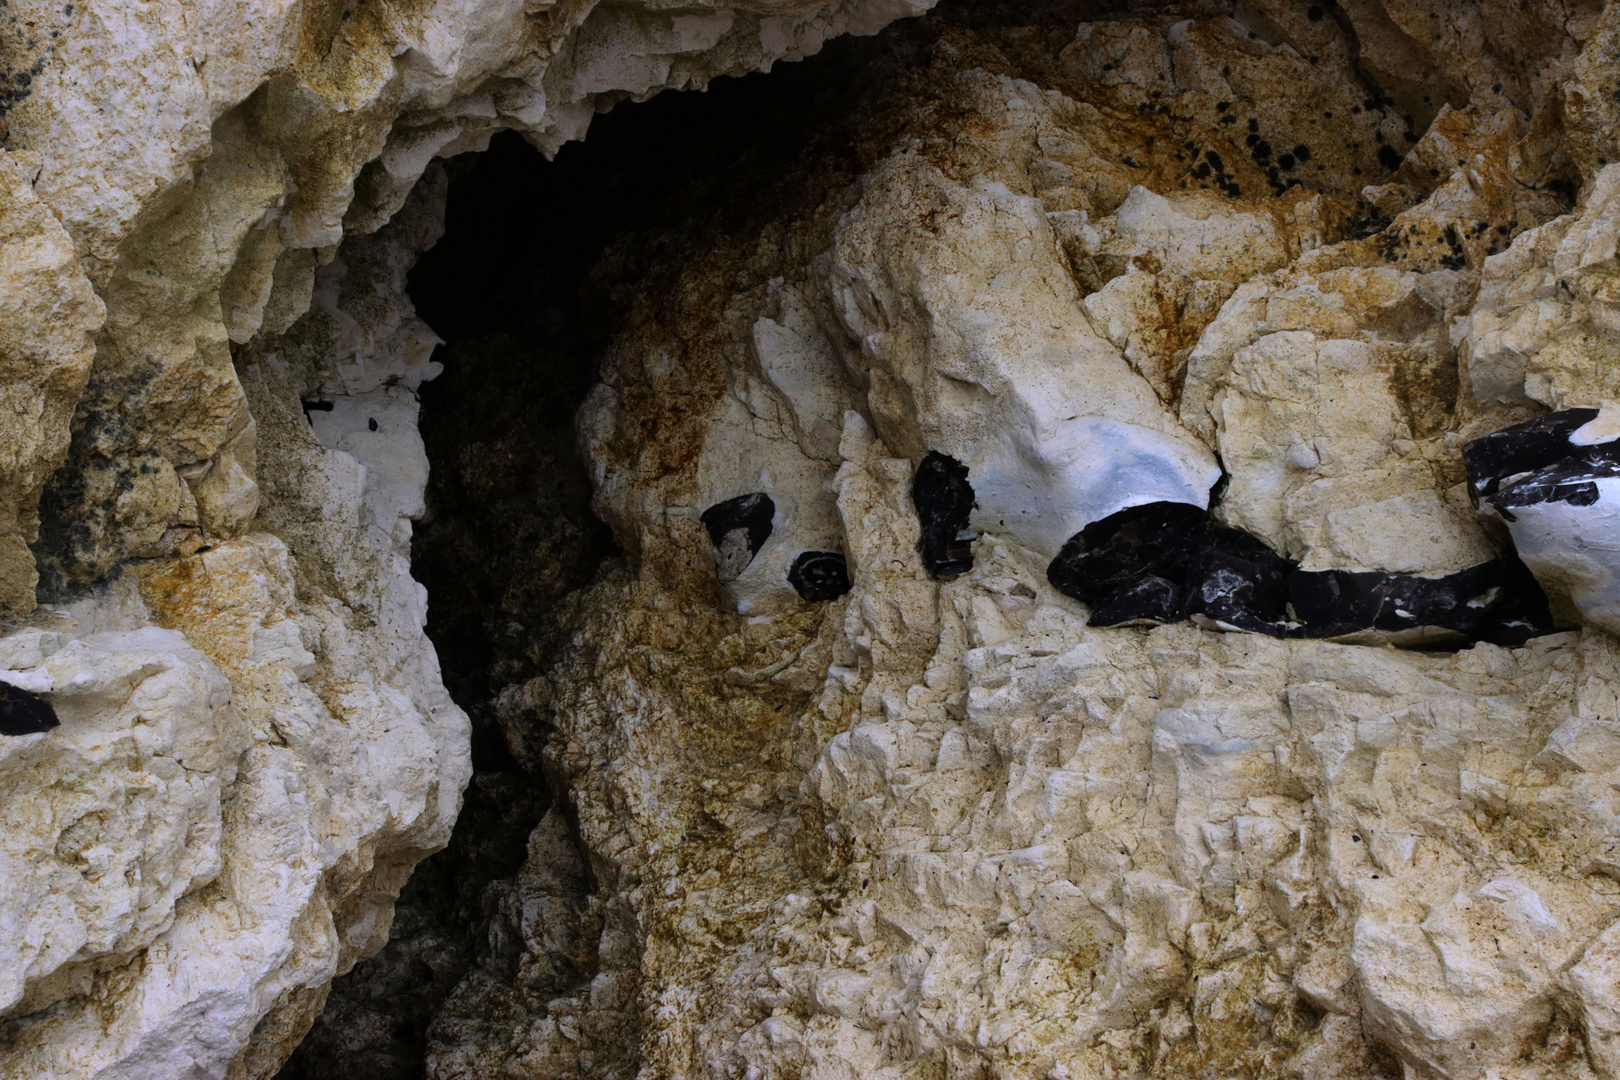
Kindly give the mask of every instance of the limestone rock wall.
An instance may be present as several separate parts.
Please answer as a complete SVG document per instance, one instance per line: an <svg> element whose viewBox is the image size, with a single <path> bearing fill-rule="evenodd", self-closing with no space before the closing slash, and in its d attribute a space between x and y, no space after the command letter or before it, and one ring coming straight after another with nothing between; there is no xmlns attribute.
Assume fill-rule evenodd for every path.
<svg viewBox="0 0 1620 1080"><path fill-rule="evenodd" d="M572 651L554 670L499 697L513 751L567 786L580 854L547 818L489 927L521 955L468 976L434 1024L428 1075L807 1077L1568 1077L1614 1075L1613 937L1620 896L1611 859L1615 639L1596 626L1448 653L1213 632L1180 625L1099 629L1046 579L1050 537L1096 516L1057 459L1066 425L1091 414L1153 431L1225 466L1215 512L1310 566L1438 575L1490 558L1508 539L1469 505L1459 452L1466 440L1551 408L1604 400L1613 334L1601 300L1614 169L1590 115L1613 12L1562 10L1539 31L1522 8L1190 7L1058 28L951 9L930 16L888 93L830 138L859 162L853 182L819 190L814 159L760 196L768 224L628 241L605 259L623 320L579 423L599 510L634 563L582 593ZM921 561L912 479L929 450L971 460L970 481L1013 475L1039 513L979 501L971 572L935 581ZM741 574L717 573L704 508L750 491L772 496L778 525ZM843 551L854 588L833 602L798 602L782 573L800 549Z"/></svg>
<svg viewBox="0 0 1620 1080"><path fill-rule="evenodd" d="M1164 627L1099 629L1044 577L1051 552L1081 525L1143 496L1200 501L1224 469L1214 512L1309 566L1438 574L1480 561L1507 543L1460 490L1462 442L1550 407L1597 404L1612 392L1617 7L1590 3L1257 3L1029 15L1007 5L959 6L892 40L893 72L840 129L761 193L746 230L700 225L665 247L631 237L603 263L616 327L578 428L599 511L628 557L558 611L567 642L547 672L495 695L512 756L566 793L534 830L523 871L492 891L486 930L499 956L469 972L431 1024L429 1076L1431 1076L1612 1076L1618 1071L1615 642L1600 626L1441 654ZM8 739L0 1076L266 1076L276 1071L321 1008L334 976L381 947L410 868L447 840L470 769L466 717L446 693L408 556L428 468L415 401L438 339L405 296L406 271L441 233L447 177L434 163L515 128L551 152L610 104L808 55L832 34L872 32L926 4L382 4L22 4L5 13L0 212L5 417L0 420L0 678L52 701L60 729ZM921 563L912 477L928 451L958 456L982 485L971 572L940 582ZM702 511L750 491L773 495L779 527L731 581L719 581ZM854 586L845 598L805 604L784 577L803 550L842 551Z"/></svg>

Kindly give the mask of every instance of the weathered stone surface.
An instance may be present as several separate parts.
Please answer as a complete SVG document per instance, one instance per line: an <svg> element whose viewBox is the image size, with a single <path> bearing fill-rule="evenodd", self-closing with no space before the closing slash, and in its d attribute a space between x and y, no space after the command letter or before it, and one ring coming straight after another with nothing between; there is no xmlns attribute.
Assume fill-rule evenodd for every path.
<svg viewBox="0 0 1620 1080"><path fill-rule="evenodd" d="M1216 600L1200 625L1125 626L1052 587L1046 569L1075 534L1122 511L1173 502L1259 537L1326 587L1419 583L1380 599L1398 623L1415 596L1490 592L1477 576L1513 539L1469 505L1462 446L1543 411L1615 401L1615 6L1258 1L1051 15L958 6L888 40L856 102L726 209L615 243L592 282L611 321L577 431L597 510L626 556L569 599L515 582L517 557L482 578L503 645L475 679L482 721L514 765L480 792L476 828L514 783L545 777L523 868L495 874L476 903L488 946L434 968L431 924L377 965L380 1002L427 964L436 998L422 1067L431 1077L1414 1076L1460 1080L1612 1075L1620 1068L1613 801L1620 654L1597 602L1559 611L1575 628L1517 643L1429 653L1255 635ZM19 5L0 28L7 50L0 179L7 461L0 463L0 618L28 617L36 554L49 607L0 635L0 680L49 701L62 726L0 740L10 777L0 1077L269 1076L320 1012L333 977L382 947L405 876L446 840L471 768L467 717L448 697L408 561L429 468L417 400L439 338L405 295L409 267L441 235L447 174L433 163L514 128L548 151L582 135L598 108L813 53L830 34L872 31L924 4L627 5ZM931 566L915 479L930 452L960 462L971 485ZM770 499L770 527L705 528L708 508L755 492ZM472 439L455 476L483 481L528 442ZM806 553L843 566L807 590ZM583 562L595 546L535 543Z"/></svg>
<svg viewBox="0 0 1620 1080"><path fill-rule="evenodd" d="M80 269L70 237L34 192L34 179L42 166L39 155L0 150L0 391L5 399L0 427L0 529L0 619L16 618L32 612L37 573L27 545L37 537L39 498L47 480L67 453L69 421L89 374L93 347L91 336L99 327L106 310Z"/></svg>
<svg viewBox="0 0 1620 1080"><path fill-rule="evenodd" d="M754 12L457 4L408 8L291 3L261 9L109 4L19 7L6 15L7 83L0 122L0 273L8 316L0 343L9 419L0 425L0 619L33 613L36 557L49 609L0 642L52 641L8 682L46 695L65 721L60 730L6 740L20 771L9 790L35 824L13 829L5 1046L0 1072L16 1076L271 1075L319 1012L332 977L384 944L397 891L418 860L444 844L469 775L467 719L446 694L432 647L422 634L427 598L409 575L409 544L427 476L415 396L438 340L404 296L405 273L441 231L444 183L433 158L483 146L494 132L514 127L550 149L583 134L597 106L813 53L830 35L873 31L912 8L792 3Z"/></svg>
<svg viewBox="0 0 1620 1080"><path fill-rule="evenodd" d="M516 128L549 150L583 135L597 106L674 87L701 87L718 74L748 72L815 51L830 35L873 30L927 5L789 2L746 13L712 6L677 15L631 7L487 5L457 1L400 8L291 3L190 13L173 3L110 17L99 9L72 12L5 117L7 146L34 154L37 197L63 224L108 307L90 388L77 410L69 469L46 498L44 539L37 547L52 596L99 581L124 558L163 556L200 528L222 538L241 534L255 510L252 419L231 364L231 346L286 328L308 303L312 276L346 232L371 232L392 217L433 157L484 148L493 132Z"/></svg>
<svg viewBox="0 0 1620 1080"><path fill-rule="evenodd" d="M1443 653L1272 638L1189 626L1107 627L1047 582L1051 543L985 492L978 438L1015 444L1022 493L1070 537L1115 510L1171 499L1200 512L1215 475L1176 500L1134 472L1091 517L1069 487L1093 478L1043 466L1042 439L1079 415L1123 420L1226 467L1214 513L1266 540L1325 584L1410 583L1385 605L1491 584L1479 575L1509 540L1470 506L1461 448L1539 408L1477 391L1469 366L1477 293L1514 237L1560 217L1597 222L1605 188L1591 170L1573 211L1550 98L1594 24L1592 11L1515 52L1495 11L1431 32L1425 11L1346 4L1333 17L1274 4L1240 13L1115 18L1060 41L1058 31L941 30L908 93L913 117L843 192L813 203L786 201L769 231L724 239L701 229L614 254L654 296L623 289L623 322L581 426L599 509L636 562L581 596L581 628L565 661L504 699L511 746L568 784L597 914L523 928L520 960L553 975L469 978L435 1029L429 1075L610 1075L841 1076L1580 1076L1612 1072L1609 930L1620 909L1605 846L1614 639L1595 627ZM711 587L694 517L724 494L777 491L800 500L806 475L827 486L853 588L845 598L727 620L693 601ZM784 389L754 373L749 343L787 288L817 316L794 353L842 361L804 365L794 399L846 403L835 457L804 446ZM976 497L970 567L942 581L930 573L913 481L930 451L960 460ZM1312 127L1299 191L1288 189L1278 146L1212 147L1227 114ZM1388 82L1326 101L1300 88L1355 76L1357 51ZM596 943L596 967L560 987L550 958ZM1602 378L1571 374L1563 404L1598 404ZM715 485L746 456L750 487ZM548 895L543 873L518 887L539 906ZM1185 126L1169 139L1155 100Z"/></svg>

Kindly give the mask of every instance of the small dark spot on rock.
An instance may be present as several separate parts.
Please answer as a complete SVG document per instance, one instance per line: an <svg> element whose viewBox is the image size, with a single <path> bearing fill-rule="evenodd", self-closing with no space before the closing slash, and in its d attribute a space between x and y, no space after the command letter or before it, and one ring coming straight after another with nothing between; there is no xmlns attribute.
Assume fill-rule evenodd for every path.
<svg viewBox="0 0 1620 1080"><path fill-rule="evenodd" d="M797 557L788 572L788 580L803 599L813 602L829 601L847 594L852 588L845 557L842 553L823 551L804 551Z"/></svg>
<svg viewBox="0 0 1620 1080"><path fill-rule="evenodd" d="M1289 154L1284 154L1278 158L1278 166L1284 170L1292 170L1295 166L1295 159L1293 155Z"/></svg>
<svg viewBox="0 0 1620 1080"><path fill-rule="evenodd" d="M1251 132L1258 132L1259 126L1258 118L1251 117L1248 121L1248 130Z"/></svg>
<svg viewBox="0 0 1620 1080"><path fill-rule="evenodd" d="M1306 13L1308 19L1313 22L1320 22L1324 15L1323 9L1319 6L1312 5Z"/></svg>
<svg viewBox="0 0 1620 1080"><path fill-rule="evenodd" d="M1217 103L1215 107L1217 112L1221 113L1225 113L1230 106L1230 102L1223 101Z"/></svg>
<svg viewBox="0 0 1620 1080"><path fill-rule="evenodd" d="M1401 155L1388 145L1379 147L1378 160L1386 169L1395 170L1401 163Z"/></svg>
<svg viewBox="0 0 1620 1080"><path fill-rule="evenodd" d="M374 432L379 430L379 424L375 418L368 418L368 426L369 430Z"/></svg>
<svg viewBox="0 0 1620 1080"><path fill-rule="evenodd" d="M1503 89L1503 84L1499 82L1492 84L1492 93L1501 93Z"/></svg>
<svg viewBox="0 0 1620 1080"><path fill-rule="evenodd" d="M1304 144L1297 144L1292 151L1293 156L1300 162L1309 162L1311 159L1311 150Z"/></svg>

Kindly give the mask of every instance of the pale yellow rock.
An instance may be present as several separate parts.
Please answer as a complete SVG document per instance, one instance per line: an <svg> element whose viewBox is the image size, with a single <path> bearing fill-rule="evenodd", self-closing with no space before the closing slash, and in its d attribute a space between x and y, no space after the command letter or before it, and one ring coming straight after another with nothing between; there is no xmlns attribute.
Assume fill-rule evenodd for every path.
<svg viewBox="0 0 1620 1080"><path fill-rule="evenodd" d="M42 163L38 155L0 151L0 619L18 618L33 611L36 576L33 559L25 545L36 539L40 490L67 453L70 419L89 374L93 349L92 334L99 328L106 309L82 272L71 239L33 188Z"/></svg>
<svg viewBox="0 0 1620 1080"><path fill-rule="evenodd" d="M1612 927L1620 916L1609 784L1619 766L1615 639L1596 629L1444 654L1202 631L1189 626L1098 629L1045 579L1049 553L1000 519L976 519L975 568L950 582L921 573L905 485L923 452L1097 408L1205 441L1231 477L1218 511L1308 566L1440 575L1490 559L1498 548L1465 504L1459 451L1466 438L1524 415L1526 373L1552 368L1514 320L1533 294L1561 309L1551 262L1574 219L1601 269L1608 187L1596 182L1564 225L1508 182L1529 165L1535 134L1502 103L1429 102L1438 127L1412 159L1440 175L1391 179L1389 250L1300 223L1254 210L1121 182L1103 152L1065 124L1086 112L1007 77L960 75L962 130L983 143L971 166L902 150L878 163L840 213L830 252L765 267L837 312L844 334L795 329L707 265L680 278L730 320L723 349L683 356L676 327L640 320L615 343L581 426L603 516L640 547L640 579L603 582L585 599L589 646L505 700L515 733L542 699L559 726L541 755L569 779L584 849L603 866L602 975L585 991L532 1004L488 974L464 982L430 1052L430 1076L569 1075L587 1055L624 1052L601 1027L640 1001L639 1067L650 1075L819 1078L1203 1076L1537 1080L1613 1074ZM701 625L671 550L705 540L669 507L694 505L695 481L749 451L771 464L810 449L801 403L822 420L842 393L851 404L838 444L836 532L855 585L847 599L711 629L712 647L671 642ZM1232 93L1244 79L1355 70L1343 20L1257 3L1237 23L1131 16L1086 26L1059 60L1067 74L1119 91ZM1557 48L1539 43L1507 68L1472 12L1437 30L1416 4L1340 6L1399 93L1404 64L1422 64L1426 91L1504 82L1501 94L1556 93ZM661 474L638 426L670 415L636 403L676 392L685 377L712 386L690 438L705 460ZM1486 260L1502 207L1541 235ZM745 369L764 355L808 358L791 387ZM1578 45L1592 27L1588 17L1549 28L1548 41ZM511 1031L475 1018L518 1007L527 1021ZM1604 363L1576 372L1559 376L1596 394ZM791 691L810 704L763 718L765 703ZM1451 247L1442 237L1459 222L1489 226ZM526 930L523 964L556 946ZM1322 107L1303 89L1282 113ZM744 652L747 661L705 661L705 650ZM1173 341L1195 312L1195 341Z"/></svg>

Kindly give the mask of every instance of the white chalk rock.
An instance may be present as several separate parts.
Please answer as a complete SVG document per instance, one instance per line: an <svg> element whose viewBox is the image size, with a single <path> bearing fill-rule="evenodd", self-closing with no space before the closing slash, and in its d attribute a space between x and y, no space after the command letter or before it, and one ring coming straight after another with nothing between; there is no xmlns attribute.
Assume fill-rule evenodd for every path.
<svg viewBox="0 0 1620 1080"><path fill-rule="evenodd" d="M232 702L230 685L214 664L175 631L152 628L93 634L62 644L58 633L27 632L0 640L0 647L28 667L0 674L7 682L47 694L62 724L52 732L0 739L0 797L7 826L0 836L0 934L11 944L0 957L0 1011L30 1012L71 989L88 990L97 969L127 961L171 926L179 899L213 880L221 872L222 796L236 781L239 759L251 743L251 732Z"/></svg>
<svg viewBox="0 0 1620 1080"><path fill-rule="evenodd" d="M841 220L824 280L846 331L858 342L869 381L867 403L885 441L918 457L931 449L967 464L977 504L971 525L980 531L1001 533L1050 559L1083 526L1126 507L1168 500L1204 506L1220 472L1212 454L1183 431L1148 384L1088 322L1040 201L1016 194L1000 183L961 184L910 154L899 155L879 166L866 180L863 199ZM929 227L933 215L952 222L947 229Z"/></svg>

